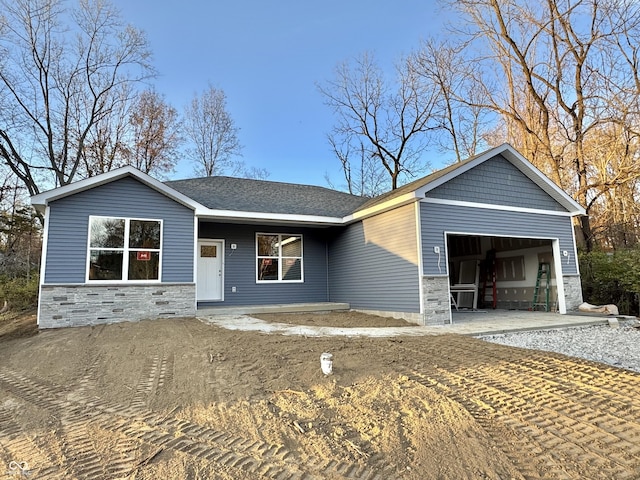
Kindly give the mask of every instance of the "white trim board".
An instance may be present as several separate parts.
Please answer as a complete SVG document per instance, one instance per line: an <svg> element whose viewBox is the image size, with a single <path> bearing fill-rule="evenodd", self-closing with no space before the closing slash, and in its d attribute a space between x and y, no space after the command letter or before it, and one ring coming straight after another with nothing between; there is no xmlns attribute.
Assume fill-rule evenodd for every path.
<svg viewBox="0 0 640 480"><path fill-rule="evenodd" d="M537 209L493 204L480 203L452 200L433 198L425 198L420 200L420 202L434 204L456 206L468 208L475 208L493 210L526 213L550 215L568 217L572 217L576 215L568 211L563 212L548 210Z"/></svg>

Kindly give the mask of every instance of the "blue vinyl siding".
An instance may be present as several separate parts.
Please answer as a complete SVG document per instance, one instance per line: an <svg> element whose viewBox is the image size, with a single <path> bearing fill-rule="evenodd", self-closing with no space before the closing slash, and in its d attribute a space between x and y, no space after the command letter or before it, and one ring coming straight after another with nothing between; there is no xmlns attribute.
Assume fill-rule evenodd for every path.
<svg viewBox="0 0 640 480"><path fill-rule="evenodd" d="M445 252L445 243L444 232L451 232L493 236L507 236L552 239L559 239L561 251L565 250L569 252L569 257L562 260L563 274L568 275L577 274L576 260L574 255L573 230L572 219L567 216L528 213L427 203L420 202L420 212L423 247L423 266L425 275L443 274L447 273L446 259L442 255L441 264L442 272L438 268L438 255L434 254L433 247L439 246L441 252Z"/></svg>
<svg viewBox="0 0 640 480"><path fill-rule="evenodd" d="M427 193L427 198L431 198L510 206L555 211L567 211L563 207L512 164L501 156L497 156L456 177Z"/></svg>
<svg viewBox="0 0 640 480"><path fill-rule="evenodd" d="M84 283L86 276L86 264L89 215L159 219L163 219L162 281L167 283L176 282L193 282L194 226L194 212L132 178L128 177L51 202L49 214L49 233L47 249L46 267L44 283Z"/></svg>
<svg viewBox="0 0 640 480"><path fill-rule="evenodd" d="M409 205L364 220L337 231L335 237L330 244L329 276L330 280L330 301L350 303L352 308L396 312L420 312L417 234L415 220L415 205Z"/></svg>
<svg viewBox="0 0 640 480"><path fill-rule="evenodd" d="M327 273L327 254L326 229L303 228L294 226L248 225L217 223L200 220L199 238L220 239L225 241L224 272L224 302L204 302L202 304L238 306L289 303L322 302L328 301ZM304 283L256 283L256 233L283 233L303 235L303 261ZM233 251L230 244L234 244L238 247ZM234 286L236 291L232 292Z"/></svg>

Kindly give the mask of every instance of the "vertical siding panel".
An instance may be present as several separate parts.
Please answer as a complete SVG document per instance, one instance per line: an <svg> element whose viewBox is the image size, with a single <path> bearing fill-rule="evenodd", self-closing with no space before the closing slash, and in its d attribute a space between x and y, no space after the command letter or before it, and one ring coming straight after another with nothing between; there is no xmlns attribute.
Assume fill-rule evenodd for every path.
<svg viewBox="0 0 640 480"><path fill-rule="evenodd" d="M420 307L419 296L417 241L414 205L408 205L353 224L343 229L336 229L335 237L330 244L329 269L330 301L349 302L353 308L388 311L419 312Z"/></svg>
<svg viewBox="0 0 640 480"><path fill-rule="evenodd" d="M507 236L549 239L558 239L560 243L560 251L565 250L569 252L569 257L561 261L563 274L568 275L577 274L577 266L574 252L572 219L567 216L538 214L456 206L452 205L432 204L421 202L420 210L423 245L423 266L425 275L443 274L447 273L446 259L442 255L441 260L442 273L437 267L438 256L433 253L433 247L438 245L443 253L445 245L444 232L454 232L493 236Z"/></svg>
<svg viewBox="0 0 640 480"><path fill-rule="evenodd" d="M193 282L193 211L183 206L132 178L128 177L51 202L50 207L48 247L44 283L85 283L89 217L93 215L163 219L162 282Z"/></svg>
<svg viewBox="0 0 640 480"><path fill-rule="evenodd" d="M221 239L225 240L224 302L211 302L210 305L252 305L290 303L321 302L328 302L327 283L327 245L325 229L303 228L294 226L246 225L209 222L201 220L199 231L199 238ZM256 254L255 235L259 233L278 233L299 234L303 235L303 261L304 283L256 283ZM237 248L231 251L230 244L236 244ZM231 292L233 287L237 288L235 292Z"/></svg>
<svg viewBox="0 0 640 480"><path fill-rule="evenodd" d="M562 206L512 164L501 156L497 156L458 176L429 192L426 197L434 198L528 208L556 211L566 211Z"/></svg>

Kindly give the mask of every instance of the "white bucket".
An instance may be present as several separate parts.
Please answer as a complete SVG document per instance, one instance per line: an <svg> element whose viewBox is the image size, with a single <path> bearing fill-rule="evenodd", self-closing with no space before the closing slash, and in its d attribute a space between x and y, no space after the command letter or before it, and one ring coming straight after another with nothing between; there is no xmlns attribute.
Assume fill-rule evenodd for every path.
<svg viewBox="0 0 640 480"><path fill-rule="evenodd" d="M322 372L326 375L328 375L332 373L332 361L333 355L330 353L322 353L321 358L320 356L320 361Z"/></svg>

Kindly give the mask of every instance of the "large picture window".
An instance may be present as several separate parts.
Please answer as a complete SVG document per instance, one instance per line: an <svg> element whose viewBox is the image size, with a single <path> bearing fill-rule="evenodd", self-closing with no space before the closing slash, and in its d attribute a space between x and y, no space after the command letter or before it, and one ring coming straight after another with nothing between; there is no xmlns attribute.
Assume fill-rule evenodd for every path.
<svg viewBox="0 0 640 480"><path fill-rule="evenodd" d="M162 236L162 220L156 220L106 217L91 216L89 223L89 244L87 280L92 281L160 281L161 240Z"/></svg>
<svg viewBox="0 0 640 480"><path fill-rule="evenodd" d="M257 282L303 282L303 258L302 235L278 234L268 234L260 233L256 235L257 251Z"/></svg>

